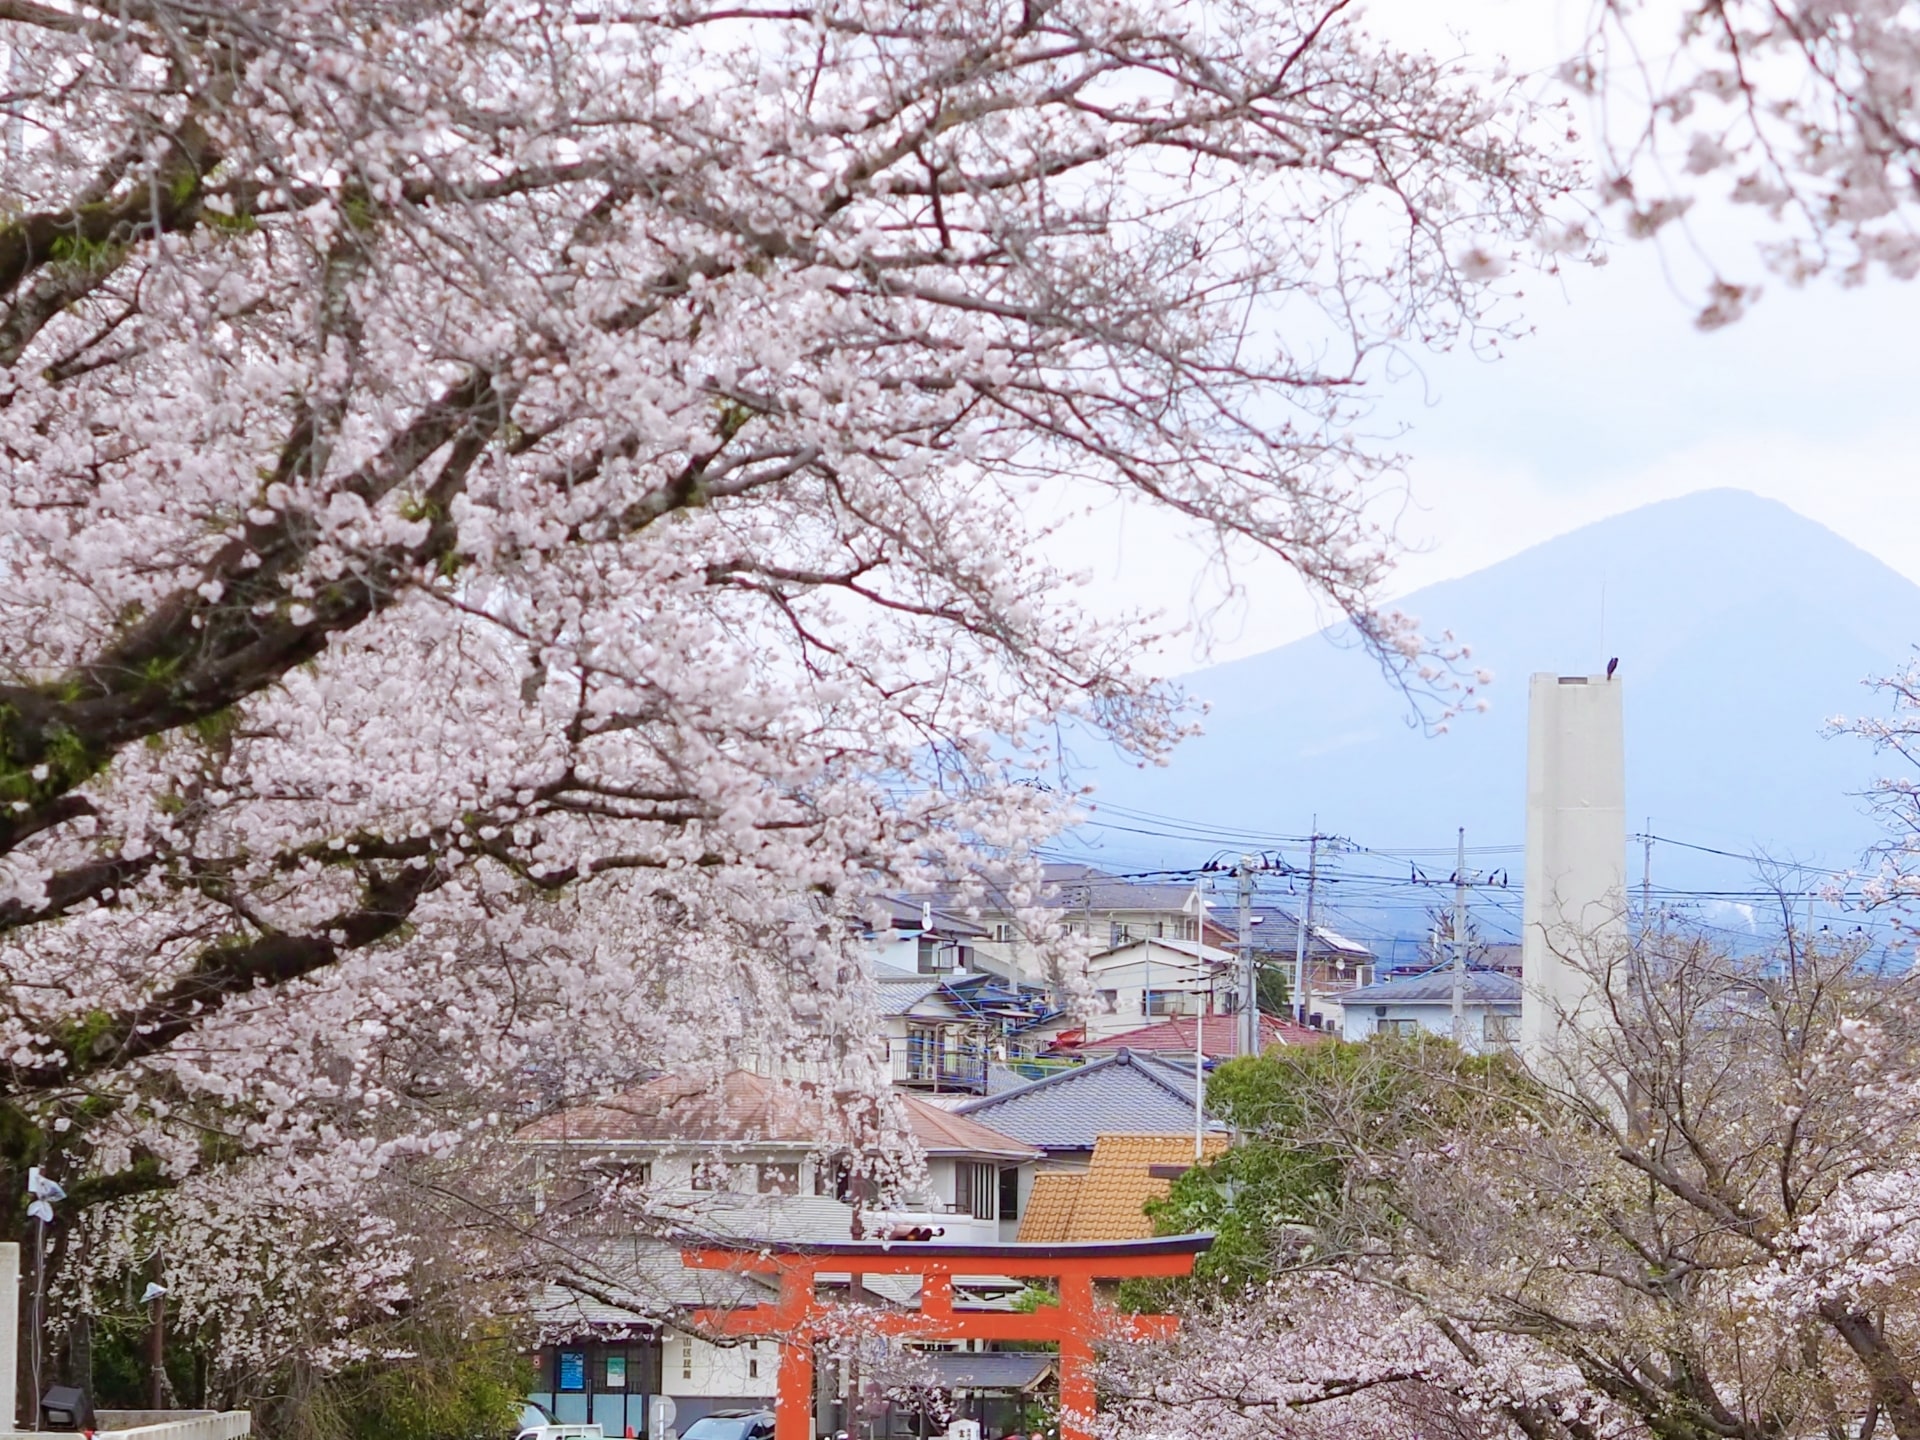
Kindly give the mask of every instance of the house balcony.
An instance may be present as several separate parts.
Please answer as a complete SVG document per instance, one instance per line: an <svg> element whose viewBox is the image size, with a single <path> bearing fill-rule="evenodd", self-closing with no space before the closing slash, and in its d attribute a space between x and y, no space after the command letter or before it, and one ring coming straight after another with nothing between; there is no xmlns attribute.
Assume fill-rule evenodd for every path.
<svg viewBox="0 0 1920 1440"><path fill-rule="evenodd" d="M928 1043L918 1043L918 1037L893 1040L889 1046L892 1081L912 1089L982 1093L985 1087L986 1061L984 1056Z"/></svg>

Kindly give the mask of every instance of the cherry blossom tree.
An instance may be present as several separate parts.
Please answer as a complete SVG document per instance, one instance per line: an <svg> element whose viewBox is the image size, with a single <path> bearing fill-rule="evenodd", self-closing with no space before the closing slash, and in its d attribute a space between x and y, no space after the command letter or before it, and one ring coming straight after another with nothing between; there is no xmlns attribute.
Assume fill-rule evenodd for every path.
<svg viewBox="0 0 1920 1440"><path fill-rule="evenodd" d="M1383 349L1446 342L1487 322L1498 275L1533 246L1568 179L1497 85L1370 39L1341 4L1052 3L552 6L525 0L2 0L9 69L0 250L0 970L0 1216L19 1233L25 1167L39 1163L68 1188L52 1237L57 1275L77 1216L148 1224L158 1203L189 1233L256 1225L273 1197L350 1235L381 1176L471 1142L532 1091L802 1039L832 1058L850 1126L879 1122L851 940L869 897L890 887L1012 870L1064 810L1033 778L1050 728L1071 715L1151 762L1182 723L1136 662L1144 631L1090 618L1045 555L1050 514L1110 495L1282 555L1408 685L1460 703L1459 650L1373 605L1391 558L1392 464L1357 424ZM380 1242L341 1285L380 1294L393 1263Z"/></svg>
<svg viewBox="0 0 1920 1440"><path fill-rule="evenodd" d="M1607 0L1596 8L1589 41L1561 73L1589 97L1608 162L1601 189L1629 235L1655 235L1707 194L1753 208L1768 221L1762 253L1769 268L1794 285L1828 273L1855 284L1876 273L1908 280L1920 273L1920 233L1914 224L1920 131L1913 90L1920 73L1920 20L1904 0L1808 0L1795 4L1768 0ZM1719 277L1698 319L1708 329L1739 319L1756 287Z"/></svg>
<svg viewBox="0 0 1920 1440"><path fill-rule="evenodd" d="M1920 1044L1911 974L1879 971L1859 949L1790 936L1780 950L1743 960L1698 937L1670 933L1595 964L1605 1009L1551 1073L1581 1080L1554 1084L1511 1063L1465 1063L1447 1044L1382 1041L1329 1054L1242 1061L1221 1095L1255 1136L1251 1151L1179 1181L1170 1227L1225 1208L1236 1274L1216 1274L1205 1294L1268 1316L1234 1323L1289 1325L1335 1285L1328 1358L1303 1365L1304 1339L1281 1361L1227 1345L1194 1376L1163 1376L1162 1385L1210 1386L1273 1434L1299 1427L1336 1377L1380 1375L1455 1400L1529 1438L1617 1433L1752 1440L1820 1433L1841 1440L1920 1435L1915 1180L1920 1174ZM1160 1413L1161 1434L1199 1433ZM1470 1392L1453 1378L1463 1362L1475 1377Z"/></svg>

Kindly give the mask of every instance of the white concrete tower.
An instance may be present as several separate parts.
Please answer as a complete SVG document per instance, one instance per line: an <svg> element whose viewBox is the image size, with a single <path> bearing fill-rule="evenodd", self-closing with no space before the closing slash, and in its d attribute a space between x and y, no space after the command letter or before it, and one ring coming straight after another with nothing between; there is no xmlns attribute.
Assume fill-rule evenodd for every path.
<svg viewBox="0 0 1920 1440"><path fill-rule="evenodd" d="M1583 965L1626 945L1626 848L1622 684L1606 676L1559 676L1544 673L1531 676L1523 946L1522 1055L1534 1067L1551 1054L1561 1030L1591 1004L1593 983Z"/></svg>

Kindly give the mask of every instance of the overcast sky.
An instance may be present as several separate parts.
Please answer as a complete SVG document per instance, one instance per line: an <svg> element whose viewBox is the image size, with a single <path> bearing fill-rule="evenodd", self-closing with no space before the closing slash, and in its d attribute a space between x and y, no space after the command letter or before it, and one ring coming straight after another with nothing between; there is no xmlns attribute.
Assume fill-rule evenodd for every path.
<svg viewBox="0 0 1920 1440"><path fill-rule="evenodd" d="M1774 281L1746 320L1711 335L1694 330L1690 286L1700 275L1683 236L1665 245L1616 241L1603 268L1527 280L1523 314L1534 332L1493 363L1458 354L1423 360L1424 377L1388 398L1387 413L1412 427L1403 441L1413 502L1401 532L1419 550L1402 569L1396 593L1474 570L1593 520L1693 490L1732 485L1782 500L1920 582L1920 346L1920 286L1881 279L1854 291L1827 284L1797 292ZM1169 671L1256 653L1310 632L1322 619L1276 560L1240 566L1236 599L1193 542L1131 514L1079 528L1072 558L1095 572L1095 605L1148 604L1182 618L1205 617L1207 640L1183 641L1163 659ZM1574 0L1372 0L1373 25L1405 42L1503 53L1524 68L1561 53L1588 7ZM1735 279L1761 278L1746 217L1706 209L1693 234ZM1458 42L1438 26L1452 16Z"/></svg>

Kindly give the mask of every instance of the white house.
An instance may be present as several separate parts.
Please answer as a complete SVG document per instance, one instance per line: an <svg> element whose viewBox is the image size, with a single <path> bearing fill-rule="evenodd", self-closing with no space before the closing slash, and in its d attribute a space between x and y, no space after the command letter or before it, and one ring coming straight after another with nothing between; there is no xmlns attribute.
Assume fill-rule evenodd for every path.
<svg viewBox="0 0 1920 1440"><path fill-rule="evenodd" d="M1328 998L1339 1008L1343 1039L1357 1042L1381 1033L1410 1035L1423 1032L1451 1039L1453 1032L1452 1003L1455 977L1450 969L1437 969L1422 974L1391 978ZM1468 970L1462 978L1463 992L1464 1045L1479 1053L1518 1043L1522 988L1518 976L1494 970Z"/></svg>
<svg viewBox="0 0 1920 1440"><path fill-rule="evenodd" d="M1089 980L1104 1002L1103 1013L1088 1018L1087 1039L1096 1040L1136 1028L1153 1020L1179 1015L1212 1014L1223 1008L1216 1003L1216 989L1222 998L1233 992L1236 958L1230 951L1184 939L1150 938L1131 941L1093 956L1089 962Z"/></svg>

